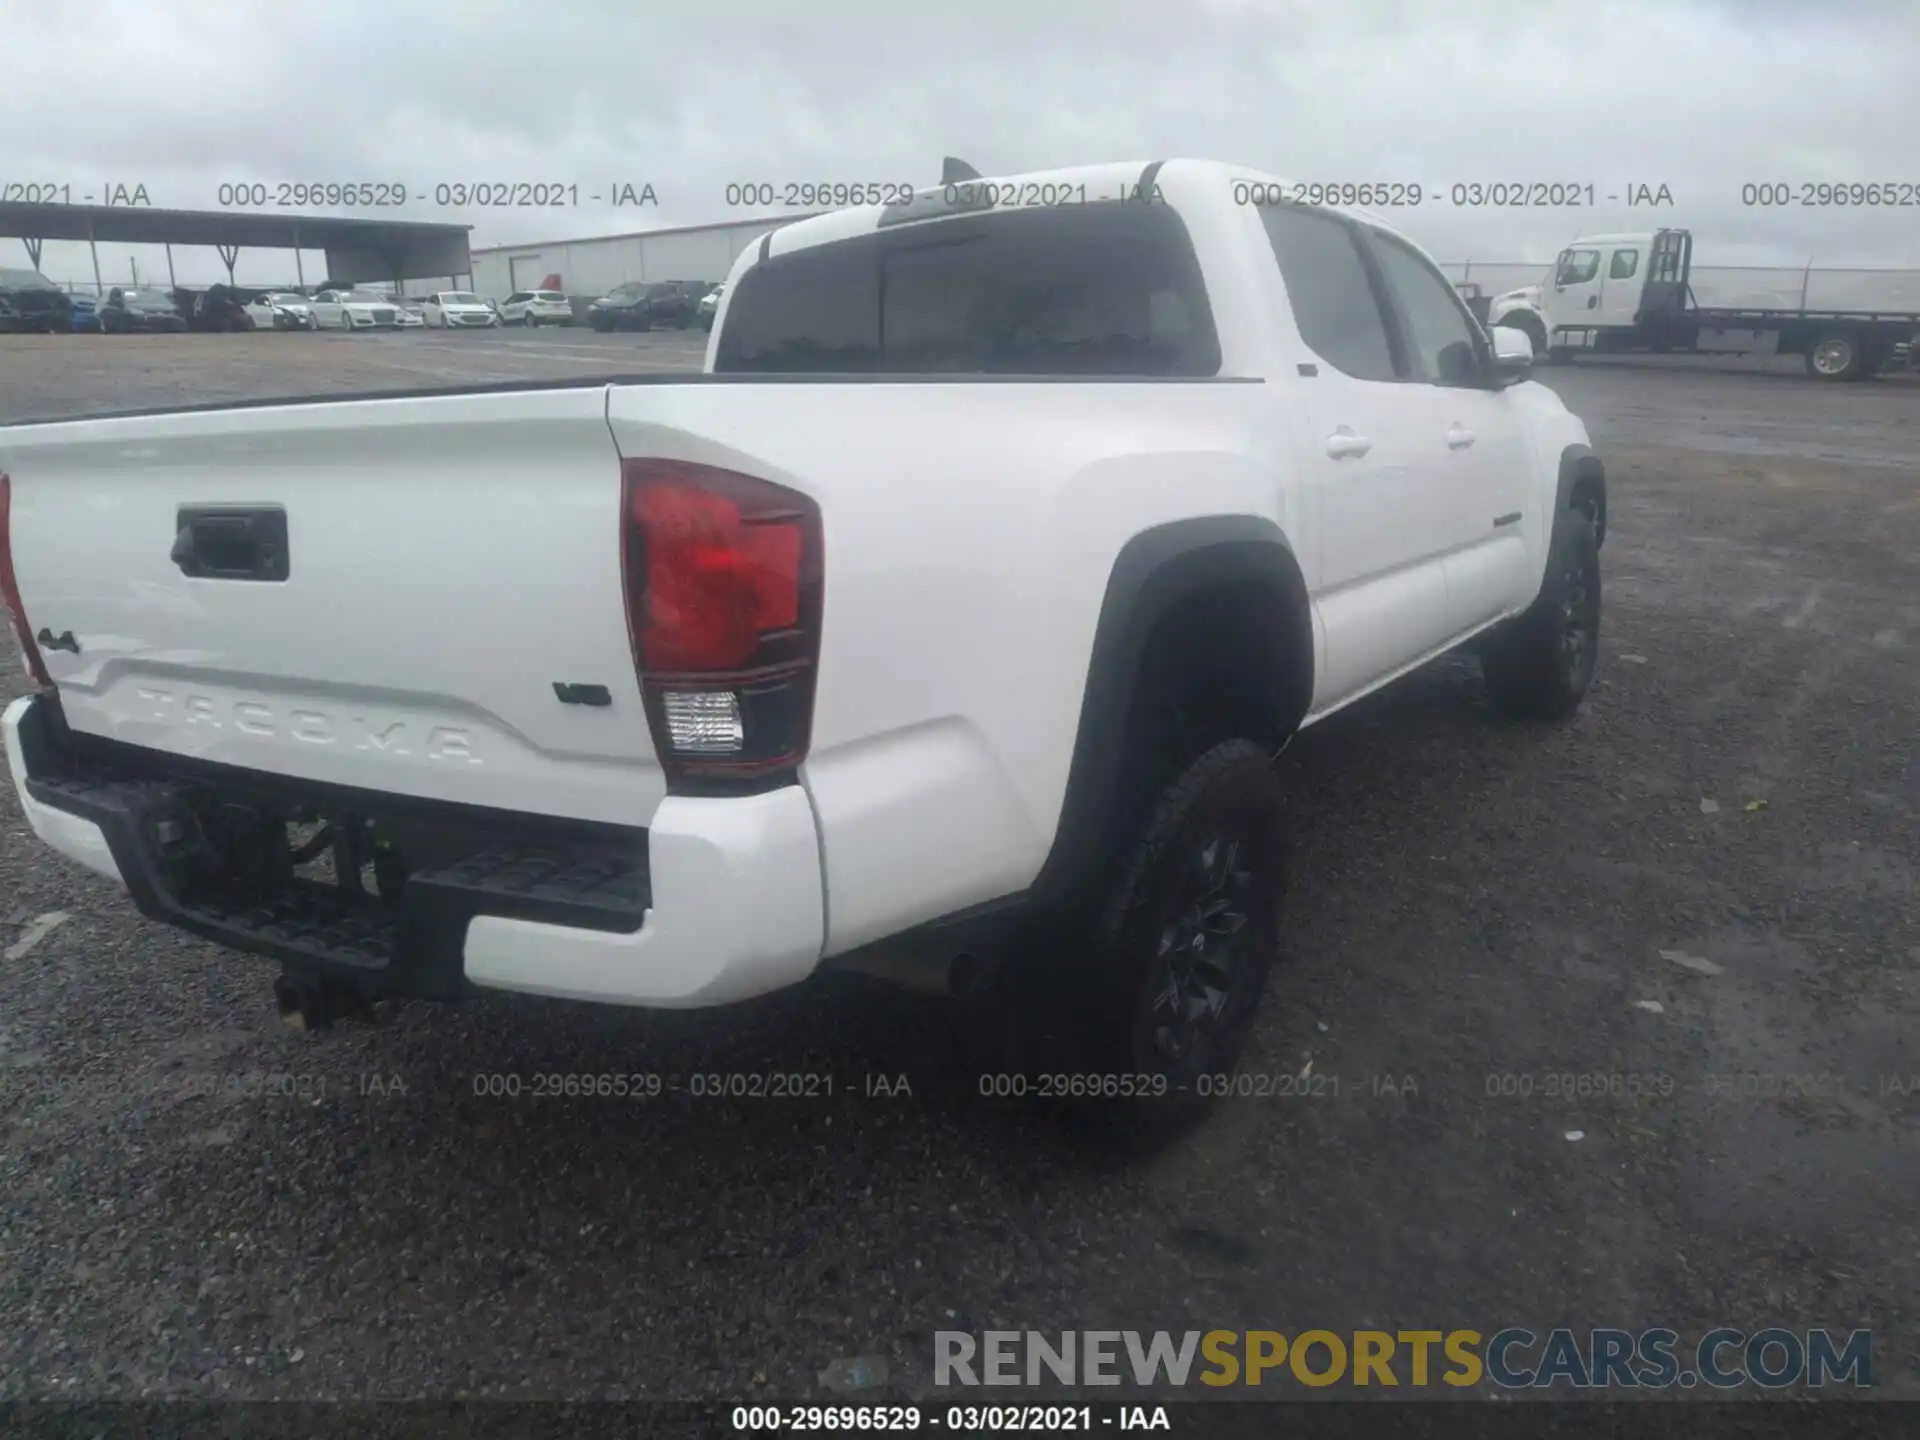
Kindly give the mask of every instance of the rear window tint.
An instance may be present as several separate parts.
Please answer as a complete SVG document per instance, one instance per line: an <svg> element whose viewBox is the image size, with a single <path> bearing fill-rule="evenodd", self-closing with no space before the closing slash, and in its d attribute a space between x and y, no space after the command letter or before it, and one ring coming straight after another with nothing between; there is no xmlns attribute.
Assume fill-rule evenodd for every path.
<svg viewBox="0 0 1920 1440"><path fill-rule="evenodd" d="M777 256L747 271L730 298L714 364L717 372L1201 376L1218 374L1221 353L1197 261L1184 225L1165 204L1115 202L1013 210L919 224Z"/></svg>

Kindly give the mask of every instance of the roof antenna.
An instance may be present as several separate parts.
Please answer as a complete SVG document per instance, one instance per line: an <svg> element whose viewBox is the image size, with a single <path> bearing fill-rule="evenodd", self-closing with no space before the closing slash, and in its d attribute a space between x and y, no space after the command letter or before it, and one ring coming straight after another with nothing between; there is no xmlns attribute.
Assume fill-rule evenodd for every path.
<svg viewBox="0 0 1920 1440"><path fill-rule="evenodd" d="M977 170L966 162L955 157L948 156L943 159L942 184L946 185L969 180L978 180L983 178Z"/></svg>

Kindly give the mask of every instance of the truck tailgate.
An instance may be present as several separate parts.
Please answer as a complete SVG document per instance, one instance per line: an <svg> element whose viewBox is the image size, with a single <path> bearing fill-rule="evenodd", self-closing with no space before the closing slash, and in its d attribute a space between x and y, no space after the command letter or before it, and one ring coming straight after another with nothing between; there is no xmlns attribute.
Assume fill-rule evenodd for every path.
<svg viewBox="0 0 1920 1440"><path fill-rule="evenodd" d="M12 543L23 604L35 630L73 636L78 649L42 647L74 730L184 756L365 789L624 825L645 825L665 790L641 705L623 604L620 540L621 473L602 384L570 388L292 405L39 425L0 430L0 470L12 476ZM602 686L610 703L565 703L556 685L576 699Z"/></svg>

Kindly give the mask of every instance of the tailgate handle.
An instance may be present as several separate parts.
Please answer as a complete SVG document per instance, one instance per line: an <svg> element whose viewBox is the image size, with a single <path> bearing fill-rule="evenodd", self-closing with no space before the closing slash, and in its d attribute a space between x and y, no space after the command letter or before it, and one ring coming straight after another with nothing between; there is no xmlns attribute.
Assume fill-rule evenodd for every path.
<svg viewBox="0 0 1920 1440"><path fill-rule="evenodd" d="M287 581L290 573L286 514L283 507L182 507L177 511L176 534L169 558L189 578L273 582Z"/></svg>

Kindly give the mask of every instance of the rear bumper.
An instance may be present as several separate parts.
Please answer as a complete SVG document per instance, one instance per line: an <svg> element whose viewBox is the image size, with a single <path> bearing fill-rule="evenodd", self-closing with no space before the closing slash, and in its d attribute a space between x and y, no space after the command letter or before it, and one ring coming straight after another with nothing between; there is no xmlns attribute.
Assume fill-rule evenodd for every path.
<svg viewBox="0 0 1920 1440"><path fill-rule="evenodd" d="M332 887L293 886L235 901L190 890L166 836L187 827L172 825L208 794L230 795L223 778L177 772L164 756L120 747L114 761L76 754L63 743L56 708L32 696L17 700L0 716L9 766L28 825L52 849L125 887L143 913L221 944L355 983L371 993L452 998L475 989L498 989L619 1005L688 1008L729 1003L796 983L816 969L826 936L820 851L811 805L797 785L760 796L722 799L671 797L661 803L648 830L618 841L504 833L496 820L473 832L473 853L413 871L394 905L348 904ZM231 795L250 794L249 772L235 772Z"/></svg>

